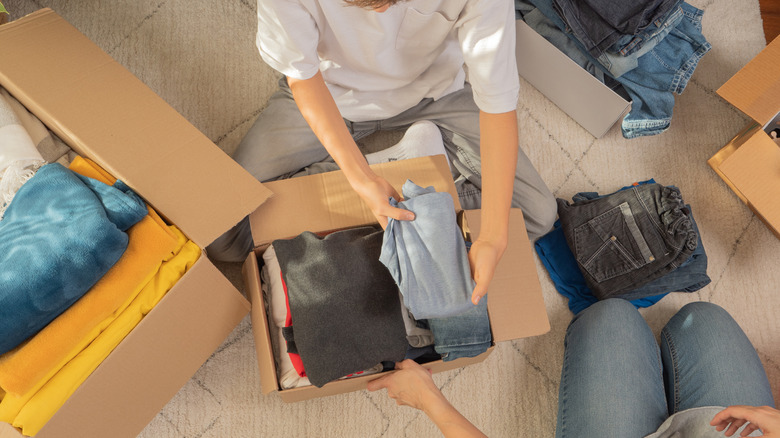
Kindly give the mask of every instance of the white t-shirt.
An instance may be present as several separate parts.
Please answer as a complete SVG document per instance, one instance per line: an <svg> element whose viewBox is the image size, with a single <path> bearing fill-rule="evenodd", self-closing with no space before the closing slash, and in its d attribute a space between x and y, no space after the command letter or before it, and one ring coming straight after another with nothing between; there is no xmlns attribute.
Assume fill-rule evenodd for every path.
<svg viewBox="0 0 780 438"><path fill-rule="evenodd" d="M342 0L258 0L258 30L256 42L264 61L284 75L297 79L309 79L320 70L344 118L354 121L379 120L389 118L415 105L425 98L438 98L462 88L466 77L463 66L465 62L476 103L481 110L490 113L508 112L516 108L519 90L519 82L515 57L515 18L512 0L414 0L400 1L382 13L345 4Z"/></svg>

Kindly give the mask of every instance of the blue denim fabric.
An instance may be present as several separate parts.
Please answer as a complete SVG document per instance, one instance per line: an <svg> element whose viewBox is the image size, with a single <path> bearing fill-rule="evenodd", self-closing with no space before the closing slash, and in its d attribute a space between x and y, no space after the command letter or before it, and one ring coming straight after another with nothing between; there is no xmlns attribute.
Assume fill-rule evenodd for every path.
<svg viewBox="0 0 780 438"><path fill-rule="evenodd" d="M598 299L621 297L625 294L673 272L688 260L697 247L698 236L691 223L691 213L685 207L678 189L657 184L641 184L606 196L583 200L583 196L577 197L581 200L572 204L558 198L560 220L565 237L585 277L586 283Z"/></svg>
<svg viewBox="0 0 780 438"><path fill-rule="evenodd" d="M599 301L588 287L576 261L568 246L563 232L558 221L552 231L539 239L535 243L535 249L559 293L568 299L568 306L571 312L576 315L590 306ZM675 289L664 289L654 295L648 294L644 298L632 299L631 303L638 308L649 307L662 299L670 291Z"/></svg>
<svg viewBox="0 0 780 438"><path fill-rule="evenodd" d="M678 4L663 18L655 21L637 35L626 35L612 48L604 52L598 58L598 63L594 64L591 57L582 52L581 46L572 39L541 11L527 0L515 0L516 17L523 20L533 29L584 69L602 82L608 82L603 71L607 70L614 79L632 70L638 66L638 58L652 50L682 19L684 13Z"/></svg>
<svg viewBox="0 0 780 438"><path fill-rule="evenodd" d="M630 138L661 133L670 127L674 104L674 94L682 94L700 59L712 48L701 33L701 20L704 12L683 2L683 19L653 50L639 58L637 68L617 78L632 99L632 109L622 122L621 128L625 138Z"/></svg>
<svg viewBox="0 0 780 438"><path fill-rule="evenodd" d="M684 14L680 5L676 5L666 16L653 22L646 28L636 35L625 36L612 48L605 51L598 58L598 62L616 79L639 66L639 58L652 50L674 29L678 26Z"/></svg>
<svg viewBox="0 0 780 438"><path fill-rule="evenodd" d="M475 285L471 277L469 262L462 233L457 224L452 197L447 192L436 192L433 187L422 188L407 179L401 190L405 201L399 202L391 198L389 204L415 212L414 221L398 221L390 218L384 234L380 260L388 269L398 285L405 304L415 319L440 318L458 315L472 308L471 294Z"/></svg>
<svg viewBox="0 0 780 438"><path fill-rule="evenodd" d="M623 437L643 437L656 431L670 415L703 406L753 405L774 405L771 389L764 369L754 347L736 322L725 310L714 304L699 302L687 304L673 316L662 330L660 348L652 331L637 310L624 300L608 299L597 303L573 318L567 330L559 393L556 438Z"/></svg>
<svg viewBox="0 0 780 438"><path fill-rule="evenodd" d="M553 5L555 9L564 20L573 34L584 46L590 54L597 57L620 40L623 35L635 35L664 16L674 7L678 0L649 0L637 1L609 0L590 0L586 1L564 0L553 0Z"/></svg>
<svg viewBox="0 0 780 438"><path fill-rule="evenodd" d="M692 228L697 234L697 245L690 257L676 269L664 276L631 291L621 294L620 298L631 300L663 294L670 292L695 292L709 284L711 280L707 273L708 261L699 230L692 212L690 216ZM576 195L573 199L577 200L581 194ZM691 206L686 204L687 209L691 211Z"/></svg>
<svg viewBox="0 0 780 438"><path fill-rule="evenodd" d="M426 320L434 336L434 345L436 352L442 355L442 360L446 362L463 357L474 357L484 352L491 346L492 338L487 310L487 299L482 299L476 306L472 305L468 311L459 315L445 318L431 318Z"/></svg>
<svg viewBox="0 0 780 438"><path fill-rule="evenodd" d="M683 17L674 28L649 51L637 59L637 67L616 78L607 72L605 82L611 79L622 85L632 102L632 108L621 124L622 135L626 138L632 138L663 133L670 126L674 103L674 94L681 94L701 58L710 50L711 46L701 33L701 25L702 11L686 3L681 3ZM601 61L592 56L570 31L553 6L552 0L527 0L537 8L580 49L580 53L574 56L569 52L563 51L587 69L581 62L582 55L592 64L601 65Z"/></svg>

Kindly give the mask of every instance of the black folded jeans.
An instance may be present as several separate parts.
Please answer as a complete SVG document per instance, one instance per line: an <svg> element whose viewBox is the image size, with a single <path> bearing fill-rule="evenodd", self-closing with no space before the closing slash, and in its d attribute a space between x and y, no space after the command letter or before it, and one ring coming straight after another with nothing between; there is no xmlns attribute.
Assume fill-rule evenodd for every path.
<svg viewBox="0 0 780 438"><path fill-rule="evenodd" d="M589 287L598 299L616 297L672 272L685 262L697 247L697 234L692 225L690 212L686 207L677 187L647 184L630 188L602 198L573 203L557 198L558 211L565 237L575 257Z"/></svg>

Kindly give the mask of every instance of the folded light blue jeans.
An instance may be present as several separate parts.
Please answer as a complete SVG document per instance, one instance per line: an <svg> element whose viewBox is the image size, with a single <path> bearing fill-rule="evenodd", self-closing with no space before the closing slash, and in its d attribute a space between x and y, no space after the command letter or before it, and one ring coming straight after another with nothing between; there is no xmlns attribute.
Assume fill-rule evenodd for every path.
<svg viewBox="0 0 780 438"><path fill-rule="evenodd" d="M384 232L382 248L379 260L386 266L399 287L404 303L415 319L442 318L461 314L473 307L470 298L475 285L471 277L470 268L463 235L457 223L452 197L446 192L436 192L433 187L421 188L408 179L401 189L404 199L401 203L391 197L390 205L415 212L414 221L400 221L390 218Z"/></svg>

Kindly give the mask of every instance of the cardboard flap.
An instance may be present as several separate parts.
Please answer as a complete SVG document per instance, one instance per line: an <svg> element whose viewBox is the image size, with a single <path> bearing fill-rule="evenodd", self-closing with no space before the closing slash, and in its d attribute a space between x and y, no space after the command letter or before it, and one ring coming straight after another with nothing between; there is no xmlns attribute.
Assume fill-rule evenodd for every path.
<svg viewBox="0 0 780 438"><path fill-rule="evenodd" d="M780 147L771 139L761 131L749 139L720 164L719 168L729 181L762 219L775 229L780 229L780 184Z"/></svg>
<svg viewBox="0 0 780 438"><path fill-rule="evenodd" d="M135 190L200 246L204 247L252 211L271 193L144 84L66 21L49 9L44 9L0 27L0 84L4 87L78 153L92 159Z"/></svg>
<svg viewBox="0 0 780 438"><path fill-rule="evenodd" d="M117 430L128 436L139 434L158 412L180 389L213 353L249 311L249 304L243 297L203 254L199 259L151 311L73 394L36 436L40 438L49 437L104 437L117 436ZM131 410L134 415L122 415Z"/></svg>
<svg viewBox="0 0 780 438"><path fill-rule="evenodd" d="M535 31L522 20L516 20L516 59L519 74L532 85L595 137L601 137L620 119L630 110L631 104L590 74Z"/></svg>
<svg viewBox="0 0 780 438"><path fill-rule="evenodd" d="M733 105L762 125L771 120L780 110L780 37L776 39L765 48L736 74L717 90L719 94Z"/></svg>
<svg viewBox="0 0 780 438"><path fill-rule="evenodd" d="M275 195L249 216L255 246L258 247L279 238L292 238L305 231L328 231L376 223L374 216L352 188L341 171L326 173L270 182L265 184ZM378 175L383 177L400 193L403 184L408 178L421 187L434 186L437 191L448 191L453 198L455 211L460 211L458 196L445 157L440 155L370 166Z"/></svg>
<svg viewBox="0 0 780 438"><path fill-rule="evenodd" d="M528 239L521 210L514 208L510 210L508 246L497 267L487 292L488 310L494 342L498 342L543 334L551 330L530 244ZM466 210L465 215L472 241L478 237L480 225L480 210Z"/></svg>

